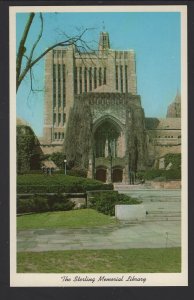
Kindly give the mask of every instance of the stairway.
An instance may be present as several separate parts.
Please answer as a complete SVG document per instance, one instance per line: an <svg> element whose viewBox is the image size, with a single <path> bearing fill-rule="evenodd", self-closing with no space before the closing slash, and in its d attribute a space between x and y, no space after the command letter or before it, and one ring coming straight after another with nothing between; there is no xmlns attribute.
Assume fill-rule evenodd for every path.
<svg viewBox="0 0 194 300"><path fill-rule="evenodd" d="M145 220L146 222L169 221L181 221L181 191L179 190L154 190L148 189L144 190L140 189L136 190L124 191L120 191L119 189L119 193L124 193L130 196L138 199L141 200L143 205L144 205L146 212L146 216Z"/></svg>

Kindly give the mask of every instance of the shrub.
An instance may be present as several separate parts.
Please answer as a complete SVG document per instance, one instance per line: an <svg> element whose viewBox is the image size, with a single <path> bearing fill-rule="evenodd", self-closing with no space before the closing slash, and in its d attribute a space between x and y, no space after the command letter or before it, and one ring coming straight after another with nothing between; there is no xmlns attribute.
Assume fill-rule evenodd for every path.
<svg viewBox="0 0 194 300"><path fill-rule="evenodd" d="M34 212L45 212L49 211L49 207L48 202L46 197L44 196L35 195L33 198L34 202Z"/></svg>
<svg viewBox="0 0 194 300"><path fill-rule="evenodd" d="M60 194L56 194L54 195L48 195L48 201L49 209L52 211L59 211L57 210L65 211L73 209L75 205L75 203L68 199L67 196L65 196Z"/></svg>
<svg viewBox="0 0 194 300"><path fill-rule="evenodd" d="M166 178L167 180L176 179L174 180L178 179L181 179L181 169L171 169L167 171L166 172Z"/></svg>
<svg viewBox="0 0 194 300"><path fill-rule="evenodd" d="M138 171L138 175L137 173L139 179L144 178L146 180L164 181L167 180L174 180L181 179L181 169L172 169L168 170L152 169L154 170L150 170L139 172Z"/></svg>
<svg viewBox="0 0 194 300"><path fill-rule="evenodd" d="M32 196L27 199L23 199L21 198L17 200L17 213L24 213L35 212L37 213L51 211L65 211L73 209L75 205L75 203L70 200L65 196L58 194L56 195L36 195Z"/></svg>
<svg viewBox="0 0 194 300"><path fill-rule="evenodd" d="M73 176L82 177L86 178L87 176L87 171L86 169L72 168L72 169L67 171L67 175Z"/></svg>
<svg viewBox="0 0 194 300"><path fill-rule="evenodd" d="M17 175L17 193L60 193L64 192L69 193L76 193L85 192L91 190L113 190L113 184L104 184L99 181L86 178L57 174L59 175L48 176L41 174L28 174L24 175Z"/></svg>
<svg viewBox="0 0 194 300"><path fill-rule="evenodd" d="M165 167L167 167L169 163L172 163L171 169L180 169L181 167L181 153L169 153L164 156L165 162Z"/></svg>
<svg viewBox="0 0 194 300"><path fill-rule="evenodd" d="M29 213L34 211L34 200L32 199L18 199L17 202L17 213Z"/></svg>
<svg viewBox="0 0 194 300"><path fill-rule="evenodd" d="M89 199L90 205L91 208L95 209L100 212L105 214L108 215L114 216L115 214L115 205L120 204L139 204L142 202L140 201L123 194L118 194L118 192L114 191L109 191L111 192L102 191L104 192L100 192L92 193L92 195L93 197Z"/></svg>

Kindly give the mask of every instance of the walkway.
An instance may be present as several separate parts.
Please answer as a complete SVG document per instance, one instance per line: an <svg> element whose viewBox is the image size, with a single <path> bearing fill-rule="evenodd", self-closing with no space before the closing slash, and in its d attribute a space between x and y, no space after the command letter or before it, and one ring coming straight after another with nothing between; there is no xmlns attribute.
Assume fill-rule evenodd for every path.
<svg viewBox="0 0 194 300"><path fill-rule="evenodd" d="M181 246L181 211L180 190L151 190L140 190L130 191L123 188L122 192L141 199L148 213L145 220L140 223L130 223L132 224L121 223L117 225L96 228L60 229L49 229L19 230L17 236L17 243L18 251L44 251L67 250L100 249L117 249L140 248L153 248L176 247Z"/></svg>
<svg viewBox="0 0 194 300"><path fill-rule="evenodd" d="M153 248L174 247L178 247L181 245L180 236L180 221L168 221L166 222L163 221L159 222L146 222L139 224L122 225L111 227L110 226L90 229L85 228L83 229L49 229L25 230L19 231L17 236L18 240L18 251L38 251L71 250L96 249L116 249L139 248Z"/></svg>

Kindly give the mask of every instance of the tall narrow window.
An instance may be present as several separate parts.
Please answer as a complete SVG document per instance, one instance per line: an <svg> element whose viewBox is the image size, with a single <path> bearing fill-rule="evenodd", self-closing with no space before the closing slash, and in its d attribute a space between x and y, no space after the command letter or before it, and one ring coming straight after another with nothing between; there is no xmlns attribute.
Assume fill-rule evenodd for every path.
<svg viewBox="0 0 194 300"><path fill-rule="evenodd" d="M120 66L120 79L121 91L123 94L123 66Z"/></svg>
<svg viewBox="0 0 194 300"><path fill-rule="evenodd" d="M116 90L118 90L118 66L116 66Z"/></svg>
<svg viewBox="0 0 194 300"><path fill-rule="evenodd" d="M79 79L80 83L79 81L80 87L80 95L82 92L82 67L80 67L79 70L79 77L80 81Z"/></svg>
<svg viewBox="0 0 194 300"><path fill-rule="evenodd" d="M79 68L75 67L74 72L74 93L77 94L77 83L78 85L77 80L77 75L78 69Z"/></svg>
<svg viewBox="0 0 194 300"><path fill-rule="evenodd" d="M106 68L105 66L104 71L103 84L106 85Z"/></svg>
<svg viewBox="0 0 194 300"><path fill-rule="evenodd" d="M61 66L59 63L58 68L58 107L62 106L61 105Z"/></svg>
<svg viewBox="0 0 194 300"><path fill-rule="evenodd" d="M92 91L92 69L90 66L89 71L89 90Z"/></svg>
<svg viewBox="0 0 194 300"><path fill-rule="evenodd" d="M61 50L58 50L57 53L57 57L60 58L61 52Z"/></svg>
<svg viewBox="0 0 194 300"><path fill-rule="evenodd" d="M125 81L126 93L128 93L128 69L126 64L125 66Z"/></svg>
<svg viewBox="0 0 194 300"><path fill-rule="evenodd" d="M102 84L102 70L100 66L99 71L99 86L103 85Z"/></svg>
<svg viewBox="0 0 194 300"><path fill-rule="evenodd" d="M63 63L63 72L62 70L63 74L63 107L67 106L66 105L66 81L65 70L65 66Z"/></svg>
<svg viewBox="0 0 194 300"><path fill-rule="evenodd" d="M58 117L58 122L60 125L61 121L61 114L59 112Z"/></svg>
<svg viewBox="0 0 194 300"><path fill-rule="evenodd" d="M53 64L53 106L55 109L56 105L56 64Z"/></svg>
<svg viewBox="0 0 194 300"><path fill-rule="evenodd" d="M56 121L56 113L54 113L53 116L53 122L55 125Z"/></svg>
<svg viewBox="0 0 194 300"><path fill-rule="evenodd" d="M87 92L87 69L85 66L84 71L84 92Z"/></svg>
<svg viewBox="0 0 194 300"><path fill-rule="evenodd" d="M97 69L95 66L94 71L94 87L96 90L97 86Z"/></svg>

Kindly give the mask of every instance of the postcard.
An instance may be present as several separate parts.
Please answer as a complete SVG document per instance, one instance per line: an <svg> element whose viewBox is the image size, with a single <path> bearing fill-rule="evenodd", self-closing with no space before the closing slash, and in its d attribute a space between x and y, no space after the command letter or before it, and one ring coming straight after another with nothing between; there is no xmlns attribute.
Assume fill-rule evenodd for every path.
<svg viewBox="0 0 194 300"><path fill-rule="evenodd" d="M187 5L126 5L112 6L13 6L9 7L10 29L10 218L10 285L16 287L57 287L148 286L188 286L188 214L187 175Z"/></svg>

